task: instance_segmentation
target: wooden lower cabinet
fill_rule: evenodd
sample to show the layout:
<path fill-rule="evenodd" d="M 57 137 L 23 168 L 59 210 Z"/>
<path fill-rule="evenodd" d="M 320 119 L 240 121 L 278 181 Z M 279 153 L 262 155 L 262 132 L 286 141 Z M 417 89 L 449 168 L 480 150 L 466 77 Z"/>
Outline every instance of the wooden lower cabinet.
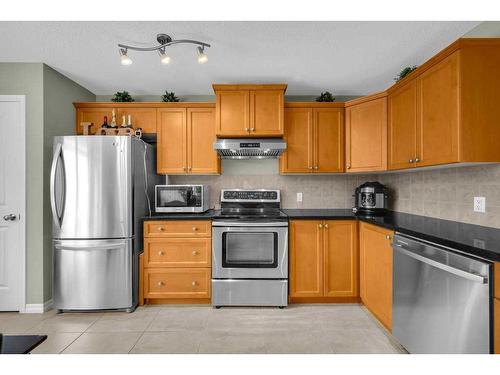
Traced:
<path fill-rule="evenodd" d="M 358 289 L 358 257 L 357 222 L 353 220 L 291 220 L 290 225 L 290 239 L 289 243 L 290 257 L 290 302 L 352 302 L 357 301 L 359 294 Z"/>
<path fill-rule="evenodd" d="M 141 257 L 141 287 L 142 301 L 148 303 L 210 303 L 211 291 L 211 220 L 161 220 L 161 221 L 144 221 L 144 251 Z"/>
<path fill-rule="evenodd" d="M 360 223 L 360 293 L 362 302 L 388 330 L 392 330 L 392 252 L 391 241 L 394 235 L 394 232 L 377 226 L 365 223 Z"/>
<path fill-rule="evenodd" d="M 494 298 L 494 353 L 496 354 L 500 354 L 500 299 L 496 298 Z"/>

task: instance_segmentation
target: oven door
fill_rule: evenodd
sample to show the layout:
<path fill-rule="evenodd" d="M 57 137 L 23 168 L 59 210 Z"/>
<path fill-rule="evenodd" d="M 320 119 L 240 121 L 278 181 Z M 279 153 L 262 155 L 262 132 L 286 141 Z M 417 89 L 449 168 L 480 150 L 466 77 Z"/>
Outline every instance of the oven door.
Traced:
<path fill-rule="evenodd" d="M 212 229 L 213 250 L 212 255 L 212 278 L 217 279 L 288 279 L 288 223 L 218 223 L 214 222 Z"/>

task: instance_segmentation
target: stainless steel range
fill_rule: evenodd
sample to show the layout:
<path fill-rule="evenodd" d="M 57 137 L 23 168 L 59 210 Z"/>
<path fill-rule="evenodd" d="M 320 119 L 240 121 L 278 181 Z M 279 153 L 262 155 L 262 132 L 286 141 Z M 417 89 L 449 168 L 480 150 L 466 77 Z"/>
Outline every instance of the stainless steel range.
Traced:
<path fill-rule="evenodd" d="M 275 306 L 282 307 L 287 306 L 288 276 L 288 217 L 280 211 L 280 190 L 250 189 L 221 190 L 221 210 L 216 213 L 212 225 L 213 250 L 212 255 L 212 305 L 216 307 L 227 306 Z"/>

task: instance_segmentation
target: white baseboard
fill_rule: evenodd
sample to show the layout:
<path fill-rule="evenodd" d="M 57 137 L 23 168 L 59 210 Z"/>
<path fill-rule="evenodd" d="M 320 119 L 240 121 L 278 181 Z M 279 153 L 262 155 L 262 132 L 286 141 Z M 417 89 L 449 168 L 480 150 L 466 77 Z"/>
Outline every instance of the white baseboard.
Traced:
<path fill-rule="evenodd" d="M 53 300 L 51 299 L 47 301 L 41 304 L 26 304 L 23 313 L 43 313 L 53 308 Z"/>

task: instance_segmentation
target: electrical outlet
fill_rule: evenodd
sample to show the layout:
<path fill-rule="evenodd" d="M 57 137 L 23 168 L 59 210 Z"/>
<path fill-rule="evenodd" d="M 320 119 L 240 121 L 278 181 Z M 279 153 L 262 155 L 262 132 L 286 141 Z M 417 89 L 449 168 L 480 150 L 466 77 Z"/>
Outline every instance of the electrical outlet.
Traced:
<path fill-rule="evenodd" d="M 484 213 L 485 211 L 485 197 L 474 197 L 473 208 L 474 208 L 474 212 L 479 212 Z"/>
<path fill-rule="evenodd" d="M 478 239 L 474 239 L 473 242 L 474 246 L 481 249 L 485 249 L 485 241 L 483 240 Z"/>
<path fill-rule="evenodd" d="M 303 200 L 303 194 L 302 192 L 298 192 L 297 195 L 297 202 L 302 202 Z"/>

